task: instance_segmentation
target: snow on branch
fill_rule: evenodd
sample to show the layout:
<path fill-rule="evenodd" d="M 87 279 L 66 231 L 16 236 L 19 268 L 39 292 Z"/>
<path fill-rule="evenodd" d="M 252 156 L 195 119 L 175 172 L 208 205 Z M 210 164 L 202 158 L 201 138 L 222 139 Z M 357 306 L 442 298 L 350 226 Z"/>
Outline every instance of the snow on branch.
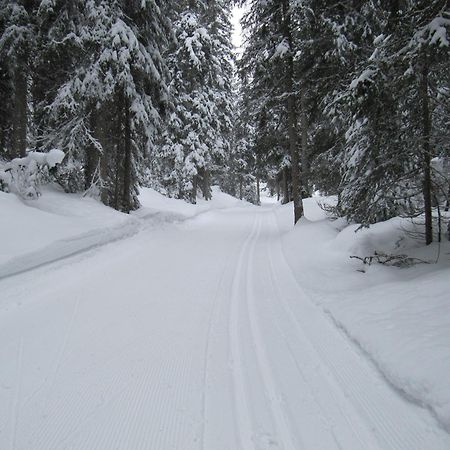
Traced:
<path fill-rule="evenodd" d="M 0 189 L 9 192 L 13 192 L 24 198 L 36 198 L 40 196 L 39 186 L 43 180 L 47 177 L 50 169 L 53 169 L 62 162 L 65 156 L 64 152 L 58 149 L 53 149 L 46 153 L 33 151 L 28 152 L 26 157 L 20 158 L 16 158 L 5 164 L 0 170 Z"/>

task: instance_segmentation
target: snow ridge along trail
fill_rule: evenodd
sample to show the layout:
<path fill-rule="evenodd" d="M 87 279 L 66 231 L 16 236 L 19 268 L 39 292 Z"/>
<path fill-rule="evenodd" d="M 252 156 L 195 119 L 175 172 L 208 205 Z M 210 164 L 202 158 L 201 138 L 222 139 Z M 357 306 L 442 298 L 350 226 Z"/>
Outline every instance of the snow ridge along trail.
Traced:
<path fill-rule="evenodd" d="M 335 383 L 353 407 L 360 420 L 351 420 L 352 429 L 362 418 L 377 439 L 379 449 L 441 449 L 450 448 L 450 439 L 448 434 L 441 429 L 429 411 L 409 402 L 403 398 L 385 381 L 383 377 L 361 353 L 312 302 L 298 284 L 283 254 L 280 239 L 271 239 L 268 245 L 269 249 L 268 258 L 278 286 L 283 289 L 277 297 L 282 301 L 282 309 L 290 319 L 282 322 L 294 324 L 299 336 L 305 336 L 321 361 L 321 367 L 334 379 Z M 276 228 L 275 234 L 279 235 L 277 221 L 272 214 L 272 226 Z M 337 401 L 338 406 L 346 405 L 341 401 Z M 354 448 L 346 444 L 342 448 Z"/>
<path fill-rule="evenodd" d="M 251 207 L 207 212 L 188 222 L 155 230 L 145 229 L 130 238 L 104 246 L 82 258 L 67 259 L 62 267 L 42 268 L 0 280 L 0 298 L 15 308 L 0 308 L 0 448 L 23 450 L 99 449 L 204 450 L 391 450 L 437 450 L 450 448 L 450 436 L 440 428 L 428 411 L 405 401 L 315 304 L 297 283 L 281 249 L 280 232 L 272 209 Z"/>

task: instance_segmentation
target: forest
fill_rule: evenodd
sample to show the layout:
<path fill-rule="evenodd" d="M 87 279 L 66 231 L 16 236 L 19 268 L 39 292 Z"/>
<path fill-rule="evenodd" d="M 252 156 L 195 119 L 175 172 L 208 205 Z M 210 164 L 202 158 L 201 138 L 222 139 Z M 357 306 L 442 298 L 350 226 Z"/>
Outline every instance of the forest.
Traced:
<path fill-rule="evenodd" d="M 0 0 L 0 450 L 450 450 L 450 4 L 449 0 Z"/>
<path fill-rule="evenodd" d="M 129 212 L 138 208 L 138 186 L 150 186 L 165 195 L 195 203 L 198 196 L 209 200 L 212 185 L 219 185 L 223 191 L 258 204 L 262 182 L 284 203 L 293 201 L 295 223 L 302 215 L 302 200 L 315 192 L 338 195 L 338 203 L 328 213 L 366 226 L 400 215 L 422 221 L 426 244 L 440 238 L 446 224 L 441 223 L 441 210 L 449 208 L 450 139 L 448 134 L 450 114 L 449 6 L 447 0 L 273 0 L 269 1 L 51 0 L 0 0 L 0 189 L 30 197 L 39 195 L 39 182 L 56 181 L 67 192 L 86 192 L 119 211 Z M 231 40 L 231 11 L 236 5 L 246 8 L 242 21 L 244 42 L 241 54 L 237 58 Z M 63 151 L 58 161 L 49 165 L 41 154 L 54 150 Z"/>

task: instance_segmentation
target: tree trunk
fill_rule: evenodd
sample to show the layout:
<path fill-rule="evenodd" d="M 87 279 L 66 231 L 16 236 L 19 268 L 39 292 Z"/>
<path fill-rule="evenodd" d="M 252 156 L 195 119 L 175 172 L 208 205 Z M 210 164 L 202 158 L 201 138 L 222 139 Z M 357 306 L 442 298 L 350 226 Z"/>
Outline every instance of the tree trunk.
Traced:
<path fill-rule="evenodd" d="M 85 157 L 84 179 L 85 183 L 85 190 L 89 190 L 95 181 L 95 176 L 98 168 L 99 162 L 100 157 L 98 149 L 92 142 L 87 151 Z M 97 117 L 97 110 L 93 106 L 90 116 L 90 126 L 91 134 L 97 139 L 98 130 Z"/>
<path fill-rule="evenodd" d="M 422 133 L 423 151 L 422 155 L 423 181 L 423 197 L 424 205 L 425 227 L 425 237 L 426 245 L 432 244 L 433 238 L 432 207 L 432 200 L 431 165 L 431 146 L 430 142 L 431 126 L 431 119 L 429 107 L 428 80 L 429 67 L 426 53 L 424 52 L 423 57 L 421 75 L 420 92 L 422 111 Z"/>
<path fill-rule="evenodd" d="M 296 103 L 294 93 L 294 67 L 292 41 L 291 28 L 291 14 L 289 10 L 289 0 L 283 0 L 282 3 L 284 24 L 283 22 L 283 31 L 284 37 L 288 43 L 290 50 L 286 56 L 287 67 L 286 74 L 287 111 L 288 113 L 288 128 L 289 144 L 291 159 L 292 183 L 292 193 L 294 212 L 294 225 L 300 219 L 303 214 L 302 198 L 301 198 L 299 174 L 299 161 L 297 137 L 297 118 Z"/>
<path fill-rule="evenodd" d="M 25 73 L 25 69 L 18 67 L 14 75 L 14 95 L 13 118 L 13 134 L 11 154 L 12 158 L 23 157 L 26 155 L 27 139 L 27 118 L 28 106 L 27 102 L 28 98 L 27 78 Z"/>
<path fill-rule="evenodd" d="M 202 173 L 202 185 L 201 183 L 202 189 L 202 193 L 205 200 L 211 200 L 212 196 L 211 192 L 210 179 L 210 174 L 208 170 L 203 168 Z"/>
<path fill-rule="evenodd" d="M 304 93 L 304 89 L 303 87 L 300 93 L 301 113 L 301 164 L 302 168 L 301 177 L 301 183 L 303 196 L 309 197 L 311 195 L 309 165 L 309 156 L 307 144 L 308 131 L 308 127 L 306 111 L 306 101 Z"/>
<path fill-rule="evenodd" d="M 102 153 L 100 156 L 99 170 L 100 169 L 100 194 L 102 203 L 106 205 L 110 205 L 111 198 L 110 193 L 110 181 L 109 160 L 111 149 L 111 140 L 107 138 L 111 136 L 106 131 L 106 126 L 105 107 L 103 106 L 97 111 L 96 128 L 95 137 L 100 141 L 102 148 Z"/>
<path fill-rule="evenodd" d="M 256 200 L 258 206 L 259 205 L 261 204 L 260 189 L 260 178 L 258 173 L 256 176 L 256 192 L 257 196 Z"/>
<path fill-rule="evenodd" d="M 243 178 L 241 174 L 239 177 L 239 197 L 241 201 L 243 198 Z"/>
<path fill-rule="evenodd" d="M 123 172 L 124 170 L 123 179 L 123 211 L 129 213 L 131 209 L 131 195 L 132 179 L 131 181 L 132 173 L 132 151 L 131 134 L 130 111 L 128 99 L 124 98 L 123 104 L 124 110 L 124 163 Z"/>
<path fill-rule="evenodd" d="M 114 131 L 115 134 L 114 139 L 115 163 L 114 190 L 113 208 L 117 210 L 121 210 L 122 204 L 121 197 L 123 182 L 122 178 L 124 173 L 123 166 L 123 125 L 124 121 L 123 116 L 123 95 L 119 91 L 116 95 L 117 118 Z"/>
<path fill-rule="evenodd" d="M 191 203 L 196 204 L 197 193 L 198 183 L 198 176 L 196 175 L 193 176 L 192 184 L 191 199 Z"/>
<path fill-rule="evenodd" d="M 283 185 L 283 198 L 282 203 L 284 204 L 289 203 L 290 199 L 289 191 L 288 178 L 288 169 L 289 168 L 285 167 L 283 169 L 283 177 L 282 181 Z"/>

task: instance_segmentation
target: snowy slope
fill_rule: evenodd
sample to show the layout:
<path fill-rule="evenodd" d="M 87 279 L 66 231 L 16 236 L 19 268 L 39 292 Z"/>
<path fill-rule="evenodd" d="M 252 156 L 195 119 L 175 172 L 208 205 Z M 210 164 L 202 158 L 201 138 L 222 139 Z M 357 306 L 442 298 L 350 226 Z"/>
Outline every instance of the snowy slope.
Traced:
<path fill-rule="evenodd" d="M 145 227 L 159 226 L 163 224 L 186 220 L 211 209 L 229 208 L 242 206 L 246 203 L 221 192 L 217 187 L 213 188 L 214 199 L 209 202 L 200 200 L 196 206 L 180 200 L 169 199 L 150 189 L 142 188 L 140 198 L 142 207 L 130 215 L 124 214 L 107 207 L 93 199 L 76 194 L 65 194 L 55 187 L 46 188 L 39 199 L 25 201 L 14 195 L 0 192 L 0 235 L 5 237 L 0 248 L 0 279 L 18 273 L 52 262 L 134 235 Z"/>
<path fill-rule="evenodd" d="M 331 318 L 363 351 L 391 384 L 406 398 L 430 409 L 445 429 L 450 430 L 450 258 L 450 246 L 448 242 L 441 244 L 439 263 L 434 264 L 439 251 L 437 244 L 425 248 L 404 231 L 415 228 L 405 219 L 393 219 L 356 232 L 357 226 L 324 220 L 324 214 L 313 199 L 307 199 L 305 203 L 308 220 L 303 220 L 293 231 L 286 234 L 283 239 L 283 248 L 298 281 L 307 292 L 329 314 Z M 428 265 L 418 265 L 412 268 L 402 269 L 377 265 L 365 266 L 359 261 L 349 259 L 350 255 L 367 256 L 375 251 L 404 253 L 432 262 Z M 289 209 L 279 209 L 279 220 L 284 222 L 292 215 Z"/>
<path fill-rule="evenodd" d="M 91 198 L 83 198 L 77 194 L 65 194 L 55 189 L 47 189 L 39 199 L 26 201 L 22 200 L 13 194 L 0 193 L 0 234 L 3 238 L 2 244 L 0 248 L 0 278 L 29 269 L 113 240 L 137 232 L 137 222 L 131 217 L 108 208 Z"/>
<path fill-rule="evenodd" d="M 143 208 L 126 221 L 137 221 L 140 229 L 133 235 L 0 280 L 0 449 L 91 449 L 268 450 L 363 449 L 444 450 L 450 448 L 450 435 L 442 429 L 430 410 L 406 399 L 392 384 L 402 379 L 388 381 L 382 363 L 409 382 L 434 373 L 443 390 L 432 394 L 446 401 L 441 367 L 423 368 L 407 353 L 390 341 L 391 352 L 399 361 L 384 361 L 383 353 L 394 334 L 384 336 L 383 322 L 357 305 L 357 298 L 377 288 L 393 271 L 356 272 L 345 250 L 335 247 L 337 229 L 320 219 L 319 211 L 308 208 L 308 218 L 291 232 L 290 209 L 270 203 L 260 209 L 217 192 L 213 202 L 188 205 L 147 190 L 142 193 Z M 425 351 L 419 338 L 400 321 L 394 324 L 405 345 Z M 73 207 L 71 196 L 62 198 L 56 216 Z M 122 215 L 114 213 L 102 223 L 105 229 L 112 228 Z M 448 350 L 426 349 L 427 362 Z M 360 338 L 359 322 L 367 327 L 366 342 Z M 81 212 L 87 199 L 76 199 Z"/>

